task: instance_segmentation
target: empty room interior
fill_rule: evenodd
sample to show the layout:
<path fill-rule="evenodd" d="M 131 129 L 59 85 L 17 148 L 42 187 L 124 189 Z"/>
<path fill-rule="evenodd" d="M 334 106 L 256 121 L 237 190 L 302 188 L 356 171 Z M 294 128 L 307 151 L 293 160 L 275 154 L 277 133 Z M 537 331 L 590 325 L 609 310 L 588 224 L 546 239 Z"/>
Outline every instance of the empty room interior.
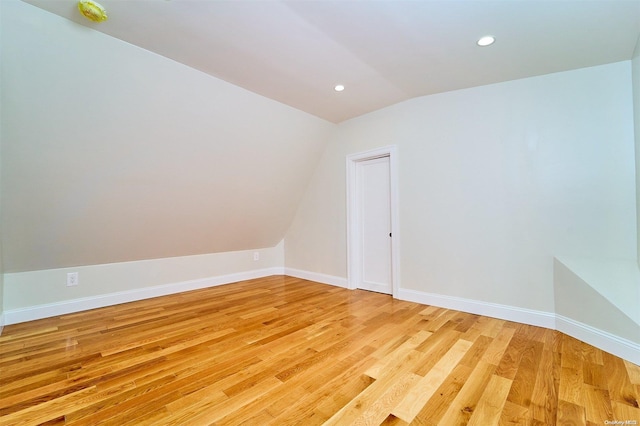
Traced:
<path fill-rule="evenodd" d="M 0 0 L 0 424 L 264 425 L 268 424 L 571 425 L 640 424 L 640 2 L 636 0 L 533 1 L 161 0 Z"/>

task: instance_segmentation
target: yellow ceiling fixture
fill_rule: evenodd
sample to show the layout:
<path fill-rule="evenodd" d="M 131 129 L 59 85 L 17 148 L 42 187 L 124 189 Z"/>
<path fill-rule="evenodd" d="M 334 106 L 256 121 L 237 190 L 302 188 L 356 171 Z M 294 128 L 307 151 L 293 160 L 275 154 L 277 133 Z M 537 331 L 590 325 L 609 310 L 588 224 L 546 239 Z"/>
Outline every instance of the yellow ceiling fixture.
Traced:
<path fill-rule="evenodd" d="M 101 22 L 106 20 L 107 16 L 106 11 L 104 7 L 98 3 L 90 0 L 80 0 L 78 3 L 78 8 L 82 15 L 88 19 L 95 22 Z"/>

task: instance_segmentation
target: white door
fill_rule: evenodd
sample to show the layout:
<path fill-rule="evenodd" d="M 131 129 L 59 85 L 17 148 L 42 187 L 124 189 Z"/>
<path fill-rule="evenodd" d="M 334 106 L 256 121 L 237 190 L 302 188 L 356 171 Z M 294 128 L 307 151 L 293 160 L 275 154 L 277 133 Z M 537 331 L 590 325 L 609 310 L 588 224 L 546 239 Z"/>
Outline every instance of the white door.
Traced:
<path fill-rule="evenodd" d="M 361 281 L 356 285 L 360 288 L 392 295 L 391 239 L 391 199 L 390 176 L 390 159 L 388 155 L 378 158 L 361 161 L 357 163 L 357 188 L 359 240 L 360 266 L 359 264 Z"/>

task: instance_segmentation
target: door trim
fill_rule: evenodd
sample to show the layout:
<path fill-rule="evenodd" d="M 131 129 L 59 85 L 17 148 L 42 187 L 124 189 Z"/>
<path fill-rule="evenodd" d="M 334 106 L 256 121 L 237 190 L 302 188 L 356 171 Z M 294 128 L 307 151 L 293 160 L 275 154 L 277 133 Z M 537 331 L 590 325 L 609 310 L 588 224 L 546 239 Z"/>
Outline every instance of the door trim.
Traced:
<path fill-rule="evenodd" d="M 362 279 L 359 266 L 361 255 L 357 242 L 361 237 L 360 227 L 358 225 L 358 200 L 357 163 L 382 157 L 389 157 L 390 177 L 390 204 L 392 238 L 391 243 L 391 266 L 392 296 L 396 296 L 400 287 L 400 234 L 398 204 L 398 183 L 397 150 L 395 144 L 367 151 L 348 155 L 346 159 L 347 177 L 347 267 L 347 285 L 349 289 L 356 289 L 358 284 Z"/>

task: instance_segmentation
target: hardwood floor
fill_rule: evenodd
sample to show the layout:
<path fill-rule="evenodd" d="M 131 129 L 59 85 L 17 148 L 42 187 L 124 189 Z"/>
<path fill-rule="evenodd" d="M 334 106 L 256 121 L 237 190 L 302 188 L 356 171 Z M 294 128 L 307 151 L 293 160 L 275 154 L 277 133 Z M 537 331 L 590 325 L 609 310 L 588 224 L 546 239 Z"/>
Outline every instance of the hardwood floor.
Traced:
<path fill-rule="evenodd" d="M 288 277 L 276 276 L 8 326 L 0 338 L 0 425 L 68 424 L 73 425 L 268 425 L 355 425 L 404 424 L 429 425 L 603 425 L 616 420 L 640 425 L 640 367 L 555 331 L 393 299 L 381 294 L 348 290 Z"/>

